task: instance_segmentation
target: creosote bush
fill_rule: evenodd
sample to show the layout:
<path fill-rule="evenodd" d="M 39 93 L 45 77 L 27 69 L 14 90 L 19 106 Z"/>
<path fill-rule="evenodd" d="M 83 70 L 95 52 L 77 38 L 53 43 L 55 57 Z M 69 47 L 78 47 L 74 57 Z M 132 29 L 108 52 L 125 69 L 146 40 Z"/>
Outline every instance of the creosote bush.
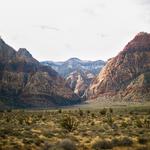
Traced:
<path fill-rule="evenodd" d="M 62 113 L 62 109 L 60 109 L 59 108 L 58 113 Z"/>
<path fill-rule="evenodd" d="M 144 120 L 144 124 L 146 128 L 150 128 L 150 119 L 149 118 L 145 118 Z"/>
<path fill-rule="evenodd" d="M 143 122 L 139 119 L 136 120 L 136 125 L 138 128 L 142 128 L 143 126 Z"/>
<path fill-rule="evenodd" d="M 83 112 L 80 108 L 79 110 L 79 115 L 82 116 L 83 116 Z"/>
<path fill-rule="evenodd" d="M 65 139 L 61 141 L 58 145 L 58 147 L 63 149 L 64 150 L 77 150 L 77 148 L 74 142 L 69 139 Z"/>
<path fill-rule="evenodd" d="M 112 149 L 113 147 L 112 143 L 110 142 L 112 141 L 105 140 L 102 140 L 95 142 L 92 146 L 93 149 L 96 150 L 108 149 Z"/>
<path fill-rule="evenodd" d="M 62 127 L 63 128 L 69 132 L 70 132 L 74 131 L 77 127 L 78 126 L 78 122 L 77 118 L 69 115 L 65 115 L 65 117 L 64 115 L 60 123 Z"/>
<path fill-rule="evenodd" d="M 107 123 L 111 126 L 112 125 L 114 121 L 111 114 L 109 112 L 107 115 Z"/>
<path fill-rule="evenodd" d="M 132 146 L 133 142 L 131 138 L 127 137 L 124 137 L 120 139 L 114 138 L 112 141 L 113 146 Z"/>
<path fill-rule="evenodd" d="M 100 112 L 101 115 L 106 115 L 107 111 L 106 107 L 105 109 L 104 107 Z"/>
<path fill-rule="evenodd" d="M 111 108 L 109 108 L 109 113 L 113 114 L 111 113 L 113 113 L 113 109 Z"/>
<path fill-rule="evenodd" d="M 138 142 L 141 144 L 146 144 L 148 142 L 148 138 L 144 137 L 139 137 Z"/>

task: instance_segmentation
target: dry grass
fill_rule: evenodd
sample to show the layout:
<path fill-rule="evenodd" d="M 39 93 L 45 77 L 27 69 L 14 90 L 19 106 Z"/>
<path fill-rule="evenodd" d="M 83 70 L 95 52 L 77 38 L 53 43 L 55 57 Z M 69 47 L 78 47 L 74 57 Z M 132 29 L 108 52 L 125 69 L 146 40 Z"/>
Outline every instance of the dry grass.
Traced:
<path fill-rule="evenodd" d="M 145 150 L 150 148 L 150 127 L 149 123 L 150 117 L 150 110 L 147 106 L 145 107 L 135 107 L 130 108 L 126 107 L 119 108 L 91 109 L 81 109 L 43 110 L 38 111 L 16 110 L 0 112 L 0 149 L 5 150 L 25 150 L 29 149 L 36 150 L 96 150 L 102 149 L 125 150 L 129 149 L 136 150 Z"/>

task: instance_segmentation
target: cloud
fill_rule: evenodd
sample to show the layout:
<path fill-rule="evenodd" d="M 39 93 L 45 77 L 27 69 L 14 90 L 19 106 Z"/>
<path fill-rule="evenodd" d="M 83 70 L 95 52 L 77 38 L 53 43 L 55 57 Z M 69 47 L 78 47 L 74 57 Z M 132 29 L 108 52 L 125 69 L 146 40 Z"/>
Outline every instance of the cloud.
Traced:
<path fill-rule="evenodd" d="M 143 11 L 143 18 L 149 25 L 150 21 L 150 0 L 138 0 L 138 2 L 137 0 L 138 4 L 142 7 Z"/>
<path fill-rule="evenodd" d="M 103 38 L 105 38 L 109 36 L 103 33 L 96 33 L 97 37 L 100 38 L 98 37 Z"/>
<path fill-rule="evenodd" d="M 72 49 L 72 48 L 71 44 L 67 43 L 66 42 L 65 47 L 68 49 Z"/>
<path fill-rule="evenodd" d="M 143 5 L 150 5 L 150 1 L 148 0 L 139 0 L 139 2 Z"/>
<path fill-rule="evenodd" d="M 83 12 L 93 16 L 96 16 L 97 15 L 95 11 L 94 10 L 89 8 L 85 8 L 83 11 Z"/>
<path fill-rule="evenodd" d="M 36 26 L 39 28 L 43 30 L 49 30 L 60 31 L 60 29 L 59 28 L 46 25 L 42 25 L 40 26 Z"/>

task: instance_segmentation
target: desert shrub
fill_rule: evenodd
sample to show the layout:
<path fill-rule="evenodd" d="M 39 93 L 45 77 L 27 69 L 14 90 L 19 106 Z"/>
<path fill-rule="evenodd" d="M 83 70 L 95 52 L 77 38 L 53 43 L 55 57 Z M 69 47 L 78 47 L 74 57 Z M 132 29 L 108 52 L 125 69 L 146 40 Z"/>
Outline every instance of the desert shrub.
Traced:
<path fill-rule="evenodd" d="M 45 137 L 50 138 L 54 136 L 54 134 L 49 130 L 45 130 L 44 129 L 43 134 Z"/>
<path fill-rule="evenodd" d="M 123 121 L 121 125 L 124 129 L 125 128 L 128 126 L 128 123 L 124 121 Z"/>
<path fill-rule="evenodd" d="M 56 150 L 56 146 L 55 148 L 54 144 L 47 142 L 45 142 L 43 148 L 43 150 Z"/>
<path fill-rule="evenodd" d="M 65 150 L 77 150 L 77 148 L 74 142 L 69 139 L 65 139 L 61 141 L 58 145 L 59 148 Z"/>
<path fill-rule="evenodd" d="M 111 126 L 113 124 L 114 120 L 113 121 L 112 116 L 109 112 L 107 115 L 107 123 Z"/>
<path fill-rule="evenodd" d="M 113 145 L 116 146 L 131 146 L 133 143 L 132 139 L 127 137 L 122 137 L 124 138 L 118 139 L 116 138 L 112 140 Z"/>
<path fill-rule="evenodd" d="M 95 124 L 95 122 L 93 120 L 91 123 L 91 126 L 94 126 Z"/>
<path fill-rule="evenodd" d="M 88 110 L 86 111 L 88 115 L 90 114 L 90 110 Z"/>
<path fill-rule="evenodd" d="M 132 139 L 128 137 L 125 137 L 121 139 L 121 145 L 124 146 L 131 146 L 133 143 Z"/>
<path fill-rule="evenodd" d="M 144 137 L 139 137 L 138 142 L 141 144 L 146 144 L 148 142 L 148 138 Z"/>
<path fill-rule="evenodd" d="M 144 120 L 144 124 L 146 128 L 150 128 L 150 119 L 149 118 L 145 118 Z"/>
<path fill-rule="evenodd" d="M 112 142 L 107 140 L 102 140 L 95 142 L 92 146 L 93 149 L 95 150 L 108 149 L 112 149 L 113 147 Z"/>
<path fill-rule="evenodd" d="M 12 112 L 12 109 L 8 108 L 10 109 L 7 109 L 7 112 Z"/>
<path fill-rule="evenodd" d="M 79 110 L 79 115 L 82 116 L 83 116 L 83 112 L 80 108 Z"/>
<path fill-rule="evenodd" d="M 60 109 L 59 108 L 58 113 L 62 113 L 62 109 Z"/>
<path fill-rule="evenodd" d="M 25 138 L 24 140 L 23 138 L 23 143 L 26 144 L 33 144 L 35 142 L 34 139 Z"/>
<path fill-rule="evenodd" d="M 138 128 L 142 128 L 143 126 L 143 122 L 139 119 L 136 120 L 136 125 Z"/>
<path fill-rule="evenodd" d="M 39 146 L 44 143 L 44 140 L 37 138 L 35 138 L 35 143 L 38 147 Z"/>
<path fill-rule="evenodd" d="M 101 115 L 106 115 L 107 111 L 106 107 L 105 109 L 104 107 L 100 112 Z"/>
<path fill-rule="evenodd" d="M 6 136 L 12 136 L 14 134 L 14 130 L 13 129 L 9 127 L 10 128 L 1 129 L 0 131 L 0 135 L 1 137 Z"/>
<path fill-rule="evenodd" d="M 94 112 L 93 114 L 92 112 L 91 117 L 94 118 L 95 116 Z"/>
<path fill-rule="evenodd" d="M 132 110 L 128 113 L 131 115 L 135 114 L 134 113 L 134 111 Z"/>
<path fill-rule="evenodd" d="M 137 127 L 142 128 L 142 127 L 149 128 L 150 128 L 150 119 L 149 118 L 145 118 L 145 119 L 141 121 L 140 119 L 137 119 L 136 122 Z"/>
<path fill-rule="evenodd" d="M 11 118 L 7 117 L 6 119 L 6 123 L 7 121 L 9 123 L 11 120 Z"/>
<path fill-rule="evenodd" d="M 77 118 L 72 116 L 66 115 L 64 117 L 63 115 L 61 122 L 60 123 L 63 128 L 70 132 L 74 131 L 77 127 L 78 126 L 78 122 Z"/>
<path fill-rule="evenodd" d="M 109 108 L 109 113 L 113 114 L 111 113 L 113 113 L 113 109 L 111 108 Z"/>
<path fill-rule="evenodd" d="M 28 116 L 30 117 L 26 117 L 25 119 L 25 123 L 28 125 L 31 125 L 33 121 L 32 117 Z"/>
<path fill-rule="evenodd" d="M 1 109 L 0 108 L 0 113 L 4 113 L 5 111 Z"/>

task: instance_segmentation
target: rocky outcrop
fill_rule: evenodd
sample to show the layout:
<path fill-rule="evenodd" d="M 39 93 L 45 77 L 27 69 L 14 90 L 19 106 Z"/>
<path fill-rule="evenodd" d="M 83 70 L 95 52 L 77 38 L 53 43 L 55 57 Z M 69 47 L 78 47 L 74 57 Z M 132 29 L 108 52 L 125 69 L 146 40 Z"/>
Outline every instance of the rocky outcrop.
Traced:
<path fill-rule="evenodd" d="M 79 97 L 75 94 L 73 92 L 70 88 L 66 86 L 65 81 L 63 78 L 58 75 L 56 71 L 55 71 L 50 67 L 41 65 L 37 60 L 32 57 L 32 56 L 26 49 L 22 48 L 17 51 L 16 51 L 11 47 L 5 43 L 1 38 L 0 40 L 0 99 L 1 103 L 0 104 L 17 107 L 44 107 L 64 105 L 68 105 L 77 103 L 80 101 Z"/>
<path fill-rule="evenodd" d="M 150 69 L 150 34 L 142 32 L 137 35 L 136 35 L 134 39 L 128 43 L 122 51 L 115 57 L 109 60 L 98 76 L 96 77 L 89 87 L 87 91 L 87 95 L 88 99 L 91 99 L 103 96 L 108 96 L 112 97 L 113 96 L 120 95 L 121 100 L 122 99 L 131 100 L 140 100 L 142 95 L 144 100 L 150 97 L 150 84 L 149 82 L 145 83 L 146 82 L 149 75 Z M 147 95 L 146 98 L 144 98 L 144 95 Z"/>
<path fill-rule="evenodd" d="M 95 75 L 88 71 L 78 70 L 75 71 L 69 74 L 66 78 L 66 83 L 74 92 L 75 93 L 79 96 L 83 98 L 86 90 L 95 76 Z"/>

